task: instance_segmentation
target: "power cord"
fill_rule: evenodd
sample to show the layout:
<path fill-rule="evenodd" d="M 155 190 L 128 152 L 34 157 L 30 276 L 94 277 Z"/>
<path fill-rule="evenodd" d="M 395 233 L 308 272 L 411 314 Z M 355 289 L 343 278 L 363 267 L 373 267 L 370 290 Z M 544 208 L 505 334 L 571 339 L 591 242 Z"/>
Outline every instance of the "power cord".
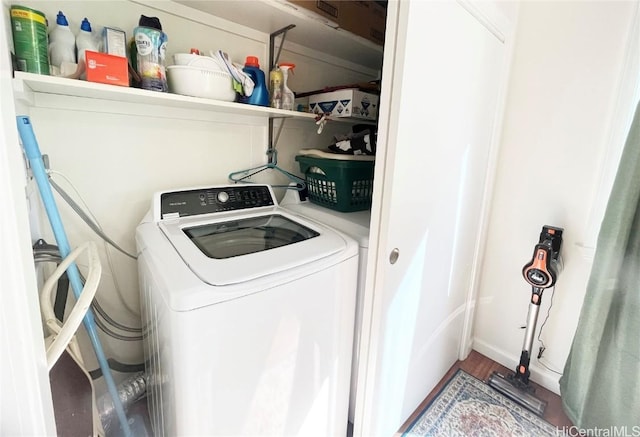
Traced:
<path fill-rule="evenodd" d="M 553 305 L 553 300 L 555 293 L 555 285 L 554 285 L 551 292 L 551 296 L 550 305 L 547 312 L 546 316 L 540 328 L 537 338 L 541 345 L 539 349 L 538 355 L 538 359 L 542 358 L 543 351 L 547 349 L 541 337 L 542 332 L 549 318 L 551 309 Z"/>
<path fill-rule="evenodd" d="M 540 359 L 538 359 L 538 363 L 551 372 L 559 375 L 561 376 L 564 374 L 561 372 L 559 372 L 553 369 L 548 366 Z"/>
<path fill-rule="evenodd" d="M 538 352 L 537 358 L 539 363 L 548 370 L 558 375 L 562 375 L 562 373 L 555 370 L 546 365 L 541 359 L 546 348 L 545 344 L 541 337 L 542 332 L 549 318 L 551 309 L 553 305 L 553 301 L 555 293 L 555 284 L 551 291 L 551 295 L 550 304 L 545 318 L 540 328 L 537 338 L 541 345 Z"/>

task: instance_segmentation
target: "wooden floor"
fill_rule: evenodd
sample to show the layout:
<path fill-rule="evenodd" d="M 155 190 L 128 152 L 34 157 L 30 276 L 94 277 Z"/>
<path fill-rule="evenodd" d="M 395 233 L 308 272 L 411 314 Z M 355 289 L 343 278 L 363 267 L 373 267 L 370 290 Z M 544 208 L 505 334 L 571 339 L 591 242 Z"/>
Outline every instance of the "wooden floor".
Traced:
<path fill-rule="evenodd" d="M 491 374 L 495 371 L 506 374 L 512 371 L 475 351 L 472 351 L 468 358 L 463 361 L 456 362 L 438 384 L 410 417 L 406 421 L 398 432 L 400 434 L 405 431 L 437 394 L 458 369 L 461 369 L 473 376 L 481 380 L 486 382 Z M 559 427 L 572 426 L 571 422 L 564 413 L 561 406 L 561 401 L 558 395 L 532 382 L 531 383 L 535 389 L 535 393 L 537 397 L 548 402 L 543 418 L 552 425 Z"/>

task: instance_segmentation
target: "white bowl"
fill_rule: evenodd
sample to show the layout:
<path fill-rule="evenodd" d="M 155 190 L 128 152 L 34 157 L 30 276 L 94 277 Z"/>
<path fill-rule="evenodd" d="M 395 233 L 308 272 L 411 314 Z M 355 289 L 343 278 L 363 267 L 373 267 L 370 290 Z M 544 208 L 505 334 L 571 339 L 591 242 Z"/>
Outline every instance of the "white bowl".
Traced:
<path fill-rule="evenodd" d="M 220 100 L 225 101 L 234 101 L 236 96 L 232 83 L 232 79 L 231 74 L 219 71 L 215 71 L 205 68 L 190 66 L 166 66 L 168 84 L 170 92 L 182 95 Z"/>

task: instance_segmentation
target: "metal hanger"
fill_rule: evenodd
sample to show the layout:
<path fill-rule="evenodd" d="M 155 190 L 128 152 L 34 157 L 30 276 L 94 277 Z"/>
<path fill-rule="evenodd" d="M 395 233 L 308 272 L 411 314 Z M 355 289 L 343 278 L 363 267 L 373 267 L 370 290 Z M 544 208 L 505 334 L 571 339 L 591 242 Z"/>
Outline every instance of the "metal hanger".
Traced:
<path fill-rule="evenodd" d="M 252 168 L 230 173 L 228 177 L 231 181 L 238 183 L 239 182 L 246 182 L 253 183 L 247 179 L 266 170 L 273 169 L 283 174 L 296 184 L 295 186 L 290 184 L 284 185 L 271 185 L 272 187 L 279 188 L 295 189 L 295 190 L 300 191 L 304 190 L 306 186 L 305 180 L 277 166 L 277 151 L 271 147 L 266 153 L 269 157 L 269 163 Z"/>

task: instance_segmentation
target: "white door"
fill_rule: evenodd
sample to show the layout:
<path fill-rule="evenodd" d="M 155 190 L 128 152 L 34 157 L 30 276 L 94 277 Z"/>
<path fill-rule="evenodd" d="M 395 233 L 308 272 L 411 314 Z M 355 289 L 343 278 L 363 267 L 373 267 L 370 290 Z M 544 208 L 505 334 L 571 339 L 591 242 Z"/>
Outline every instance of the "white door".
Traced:
<path fill-rule="evenodd" d="M 376 169 L 376 191 L 373 208 L 372 241 L 367 286 L 363 344 L 355 421 L 355 435 L 392 436 L 460 356 L 468 354 L 468 345 L 461 347 L 472 312 L 467 305 L 473 296 L 473 283 L 480 244 L 490 178 L 501 117 L 504 86 L 508 69 L 505 37 L 489 16 L 467 3 L 423 1 L 389 2 L 383 83 L 379 133 L 384 165 Z"/>

